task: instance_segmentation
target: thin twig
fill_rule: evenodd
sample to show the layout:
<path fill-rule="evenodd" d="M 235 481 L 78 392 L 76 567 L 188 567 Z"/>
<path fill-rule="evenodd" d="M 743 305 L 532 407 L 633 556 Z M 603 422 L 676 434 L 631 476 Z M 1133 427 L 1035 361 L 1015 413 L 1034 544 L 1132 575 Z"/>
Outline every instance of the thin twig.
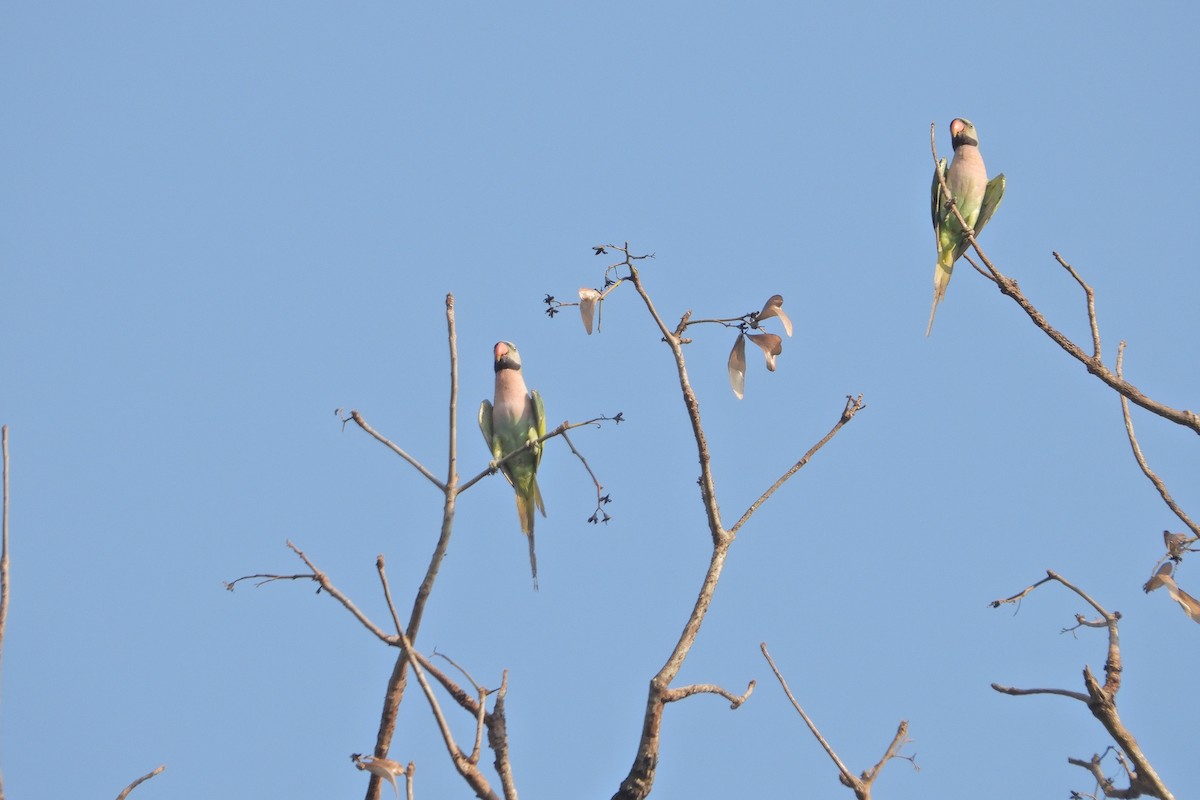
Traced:
<path fill-rule="evenodd" d="M 763 503 L 791 477 L 808 463 L 810 459 L 834 437 L 842 427 L 852 419 L 857 412 L 865 407 L 861 394 L 856 398 L 852 396 L 847 396 L 845 406 L 838 421 L 822 439 L 815 444 L 805 453 L 803 457 L 777 479 L 744 513 L 740 519 L 731 527 L 730 532 L 736 534 Z"/>
<path fill-rule="evenodd" d="M 350 410 L 350 418 L 362 429 L 378 441 L 383 444 L 406 461 L 437 487 L 444 492 L 447 486 L 437 478 L 422 464 L 393 442 L 374 429 L 357 410 Z"/>
<path fill-rule="evenodd" d="M 472 763 L 478 763 L 486 717 L 486 698 L 489 693 L 487 689 L 479 685 L 473 678 L 468 671 L 446 655 L 435 651 L 434 655 L 439 656 L 444 659 L 463 674 L 474 689 L 478 696 L 473 713 L 477 722 L 475 742 L 471 756 Z"/>
<path fill-rule="evenodd" d="M 465 754 L 457 744 L 442 711 L 432 687 L 427 680 L 421 662 L 425 660 L 415 653 L 412 642 L 401 630 L 396 637 L 426 699 L 453 763 L 458 771 L 480 798 L 487 800 L 499 800 L 486 778 L 469 755 Z"/>
<path fill-rule="evenodd" d="M 1200 529 L 1174 500 L 1164 483 L 1149 466 L 1142 452 L 1135 434 L 1128 401 L 1125 396 L 1121 394 L 1121 406 L 1126 431 L 1135 458 L 1140 468 L 1156 489 L 1168 507 L 1192 532 L 1194 536 L 1200 536 Z M 1121 378 L 1123 371 L 1123 360 L 1126 342 L 1122 340 L 1119 344 L 1116 366 L 1116 375 Z"/>
<path fill-rule="evenodd" d="M 1007 598 L 992 601 L 989 606 L 997 609 L 1000 605 L 1014 603 L 1018 601 L 1035 589 L 1053 579 L 1048 576 L 1032 584 L 1016 594 Z"/>
<path fill-rule="evenodd" d="M 1016 696 L 1046 694 L 1063 696 L 1080 701 L 1086 705 L 1089 701 L 1089 697 L 1085 694 L 1078 692 L 1063 689 L 1047 688 L 1039 688 L 1023 689 L 1011 687 L 996 683 L 992 683 L 991 688 L 1000 693 Z"/>
<path fill-rule="evenodd" d="M 603 487 L 585 458 L 578 450 L 564 430 L 562 437 L 574 455 L 578 458 L 593 481 L 596 491 L 596 510 L 588 520 L 591 522 L 603 521 L 607 523 L 611 518 L 601 507 L 610 500 L 603 493 Z M 617 419 L 621 418 L 622 414 L 618 413 Z"/>
<path fill-rule="evenodd" d="M 722 687 L 712 684 L 696 684 L 670 689 L 664 692 L 661 699 L 665 703 L 678 701 L 697 694 L 705 693 L 718 695 L 730 701 L 731 709 L 736 709 L 746 702 L 753 692 L 757 682 L 751 679 L 746 690 L 742 695 L 736 695 Z"/>
<path fill-rule="evenodd" d="M 798 702 L 770 654 L 764 641 L 760 646 L 761 651 L 789 700 L 813 735 L 839 770 L 839 782 L 852 789 L 859 800 L 870 800 L 872 785 L 886 763 L 893 757 L 897 757 L 898 751 L 907 741 L 907 721 L 900 722 L 896 733 L 880 760 L 871 768 L 858 777 L 847 767 Z"/>
<path fill-rule="evenodd" d="M 450 390 L 448 414 L 449 418 L 448 452 L 447 459 L 447 477 L 445 487 L 453 487 L 457 482 L 457 414 L 458 392 L 458 363 L 454 298 L 452 293 L 448 293 L 445 298 L 446 316 L 447 320 L 450 369 Z"/>
<path fill-rule="evenodd" d="M 1085 293 L 1088 318 L 1093 340 L 1093 360 L 1101 361 L 1102 350 L 1098 322 L 1095 307 L 1095 298 L 1093 288 L 1086 283 L 1073 267 L 1062 258 L 1058 252 L 1052 252 L 1053 256 L 1058 262 L 1078 283 Z M 1119 367 L 1116 375 L 1121 378 Z"/>
<path fill-rule="evenodd" d="M 292 580 L 310 580 L 319 583 L 316 576 L 311 573 L 295 574 L 264 574 L 263 573 L 242 576 L 231 581 L 224 582 L 224 587 L 229 591 L 234 591 L 237 583 L 244 581 L 260 579 L 254 585 L 256 588 L 275 581 Z"/>
<path fill-rule="evenodd" d="M 365 627 L 378 638 L 388 644 L 393 644 L 393 638 L 374 623 L 343 593 L 329 580 L 327 575 L 320 571 L 304 552 L 288 540 L 287 545 L 312 571 L 312 578 L 318 582 L 323 590 L 340 603 Z"/>
<path fill-rule="evenodd" d="M 399 618 L 391 596 L 390 587 L 385 570 L 385 560 L 383 554 L 378 554 L 376 563 L 377 571 L 380 579 L 386 602 L 396 630 L 398 634 L 401 629 Z"/>
<path fill-rule="evenodd" d="M 604 421 L 623 421 L 622 415 L 618 413 L 617 417 L 611 417 L 602 416 L 580 422 L 572 423 L 565 421 L 539 438 L 529 440 L 519 447 L 505 454 L 500 458 L 492 462 L 483 470 L 459 486 L 458 493 L 464 492 L 481 480 L 499 471 L 500 467 L 520 454 L 530 451 L 555 437 L 564 436 L 566 431 L 587 426 L 595 425 Z"/>
<path fill-rule="evenodd" d="M 792 705 L 801 717 L 821 746 L 837 767 L 843 777 L 853 780 L 855 776 L 841 760 L 837 753 L 823 736 L 812 720 L 802 708 L 791 691 L 786 680 L 781 673 L 770 654 L 765 643 L 760 643 L 760 649 Z"/>
<path fill-rule="evenodd" d="M 159 766 L 155 769 L 135 780 L 129 785 L 117 796 L 117 800 L 125 800 L 133 790 L 142 783 L 162 773 L 165 769 L 165 764 Z"/>

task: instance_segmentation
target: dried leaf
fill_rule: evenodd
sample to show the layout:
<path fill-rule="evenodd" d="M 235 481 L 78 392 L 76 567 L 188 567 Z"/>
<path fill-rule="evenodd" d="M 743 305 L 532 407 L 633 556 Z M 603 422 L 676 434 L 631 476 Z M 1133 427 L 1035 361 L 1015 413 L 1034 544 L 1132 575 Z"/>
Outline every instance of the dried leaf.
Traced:
<path fill-rule="evenodd" d="M 751 339 L 753 343 L 762 349 L 766 358 L 767 368 L 771 371 L 775 371 L 776 367 L 776 357 L 782 352 L 782 338 L 776 334 L 766 333 L 761 333 L 757 334 L 746 334 L 747 338 Z"/>
<path fill-rule="evenodd" d="M 760 321 L 772 317 L 778 317 L 787 335 L 791 338 L 793 331 L 792 324 L 789 318 L 782 309 L 783 299 L 781 295 L 776 294 L 769 298 L 756 318 Z"/>
<path fill-rule="evenodd" d="M 1171 594 L 1172 598 L 1178 603 L 1193 621 L 1200 623 L 1200 601 L 1185 592 L 1181 589 L 1176 588 Z"/>
<path fill-rule="evenodd" d="M 1156 572 L 1143 586 L 1144 592 L 1148 593 L 1158 589 L 1165 585 L 1174 583 L 1172 576 L 1172 564 L 1169 562 L 1163 564 Z"/>
<path fill-rule="evenodd" d="M 593 329 L 593 317 L 602 296 L 600 292 L 592 288 L 582 286 L 579 290 L 581 316 L 586 332 L 590 335 Z"/>
<path fill-rule="evenodd" d="M 1200 624 L 1200 601 L 1178 587 L 1172 576 L 1173 569 L 1171 562 L 1163 564 L 1144 586 L 1144 591 L 1149 592 L 1166 585 L 1170 597 L 1176 601 L 1188 616 L 1194 621 Z"/>
<path fill-rule="evenodd" d="M 405 768 L 393 760 L 371 756 L 367 756 L 355 761 L 356 767 L 361 770 L 365 770 L 391 783 L 396 794 L 397 800 L 399 800 L 399 791 L 395 776 L 405 774 Z"/>
<path fill-rule="evenodd" d="M 746 362 L 745 357 L 745 335 L 739 334 L 728 360 L 728 371 L 732 390 L 738 399 L 743 399 Z"/>

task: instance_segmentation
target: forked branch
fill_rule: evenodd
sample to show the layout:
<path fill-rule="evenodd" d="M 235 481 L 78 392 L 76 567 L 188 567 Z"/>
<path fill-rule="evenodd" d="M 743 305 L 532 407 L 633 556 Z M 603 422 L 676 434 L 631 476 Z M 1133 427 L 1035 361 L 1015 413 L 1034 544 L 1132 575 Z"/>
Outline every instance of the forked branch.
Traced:
<path fill-rule="evenodd" d="M 1151 412 L 1200 434 L 1200 415 L 1188 410 L 1176 409 L 1152 399 L 1104 364 L 1101 358 L 1100 333 L 1095 311 L 1093 292 L 1074 269 L 1055 252 L 1054 257 L 1063 268 L 1068 271 L 1084 290 L 1086 298 L 1093 353 L 1089 355 L 1068 337 L 1049 324 L 1043 315 L 1021 291 L 1016 281 L 1000 272 L 976 241 L 973 230 L 966 223 L 955 203 L 949 201 L 948 206 L 964 230 L 970 243 L 1002 293 L 1012 299 L 1028 315 L 1032 322 L 1067 353 L 1081 363 L 1088 371 L 1129 401 Z M 935 138 L 935 126 L 931 125 L 930 140 L 935 170 L 938 160 Z M 939 181 L 945 196 L 951 197 L 944 175 L 939 175 Z"/>
<path fill-rule="evenodd" d="M 906 719 L 900 722 L 896 733 L 880 759 L 874 766 L 856 776 L 844 763 L 795 698 L 782 674 L 769 653 L 765 641 L 759 645 L 761 651 L 791 703 L 813 735 L 838 769 L 840 783 L 854 791 L 857 800 L 870 800 L 873 784 L 887 762 L 894 758 L 907 758 L 899 755 L 899 750 L 909 741 L 907 737 L 908 725 Z"/>
<path fill-rule="evenodd" d="M 1111 796 L 1137 797 L 1142 794 L 1166 800 L 1174 800 L 1173 796 L 1157 774 L 1135 738 L 1124 725 L 1117 711 L 1116 697 L 1120 689 L 1122 670 L 1118 631 L 1119 613 L 1108 611 L 1085 592 L 1053 571 L 1047 571 L 1047 577 L 1009 598 L 992 602 L 992 607 L 1015 601 L 1048 582 L 1057 582 L 1074 592 L 1092 607 L 1102 617 L 1102 626 L 1108 631 L 1108 644 L 1105 665 L 1105 682 L 1101 684 L 1087 665 L 1083 670 L 1085 693 L 1075 692 L 1062 689 L 1022 689 L 992 684 L 993 690 L 1014 696 L 1040 694 L 1060 695 L 1083 702 L 1112 738 L 1120 752 L 1129 760 L 1129 787 L 1120 794 L 1105 793 Z M 1082 622 L 1083 618 L 1077 614 L 1076 619 Z"/>
<path fill-rule="evenodd" d="M 650 792 L 653 786 L 660 747 L 661 728 L 664 709 L 669 702 L 700 693 L 716 693 L 730 700 L 732 707 L 737 709 L 755 687 L 752 681 L 743 695 L 736 695 L 725 689 L 707 684 L 673 689 L 671 685 L 692 648 L 711 602 L 730 548 L 738 530 L 784 481 L 797 471 L 862 408 L 861 399 L 848 398 L 840 418 L 831 431 L 754 503 L 732 530 L 722 525 L 709 449 L 701 418 L 698 399 L 691 385 L 682 346 L 685 341 L 682 336 L 689 318 L 687 313 L 674 331 L 667 325 L 653 303 L 627 244 L 620 247 L 607 245 L 626 254 L 622 264 L 628 271 L 627 281 L 633 285 L 671 352 L 676 366 L 679 387 L 695 441 L 700 469 L 699 485 L 712 545 L 710 561 L 694 605 L 675 646 L 662 667 L 650 681 L 641 735 L 633 764 L 614 796 L 614 800 L 643 800 Z"/>

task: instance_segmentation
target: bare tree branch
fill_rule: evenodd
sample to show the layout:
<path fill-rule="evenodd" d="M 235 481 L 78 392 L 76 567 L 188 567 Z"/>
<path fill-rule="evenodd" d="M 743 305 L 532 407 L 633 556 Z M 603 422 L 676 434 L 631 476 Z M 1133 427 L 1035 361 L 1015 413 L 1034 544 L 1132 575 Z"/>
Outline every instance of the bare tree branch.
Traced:
<path fill-rule="evenodd" d="M 433 713 L 444 743 L 458 772 L 482 800 L 499 800 L 486 778 L 471 757 L 463 752 L 455 740 L 431 686 L 428 682 L 415 654 L 412 644 L 405 632 L 399 631 L 397 637 L 404 653 Z"/>
<path fill-rule="evenodd" d="M 601 506 L 609 502 L 609 498 L 602 493 L 604 488 L 592 470 L 586 459 L 577 449 L 564 430 L 562 436 L 573 454 L 578 458 L 591 478 L 595 487 L 597 496 L 595 513 L 587 520 L 594 523 L 600 521 L 607 522 L 611 519 Z M 619 422 L 624 416 L 619 412 L 614 419 Z"/>
<path fill-rule="evenodd" d="M 1016 281 L 1001 273 L 977 243 L 973 229 L 966 224 L 945 182 L 945 176 L 939 174 L 939 182 L 946 197 L 950 198 L 947 205 L 958 220 L 971 245 L 988 270 L 1002 294 L 1012 298 L 1030 318 L 1033 323 L 1066 352 L 1081 363 L 1089 372 L 1130 401 L 1151 412 L 1200 434 L 1200 415 L 1188 410 L 1179 410 L 1158 402 L 1147 396 L 1136 387 L 1113 372 L 1102 362 L 1099 352 L 1099 331 L 1095 316 L 1092 293 L 1073 268 L 1055 253 L 1055 257 L 1083 288 L 1088 298 L 1089 322 L 1092 331 L 1094 355 L 1089 356 L 1067 336 L 1050 325 L 1042 314 L 1022 293 Z M 930 137 L 931 149 L 936 170 L 938 159 L 935 141 L 935 125 L 931 124 Z"/>
<path fill-rule="evenodd" d="M 374 429 L 357 410 L 350 410 L 350 417 L 360 428 L 405 460 L 431 482 L 440 490 L 445 491 L 447 486 L 435 477 L 431 471 L 400 447 Z"/>
<path fill-rule="evenodd" d="M 885 764 L 893 758 L 900 757 L 897 752 L 907 741 L 908 724 L 904 719 L 899 723 L 897 731 L 882 757 L 873 767 L 857 776 L 848 768 L 797 701 L 769 652 L 764 641 L 760 649 L 788 698 L 818 742 L 839 770 L 839 781 L 855 792 L 857 800 L 870 800 L 872 786 Z"/>
<path fill-rule="evenodd" d="M 725 529 L 721 521 L 709 449 L 701 419 L 698 399 L 691 385 L 682 348 L 685 341 L 682 335 L 690 317 L 690 312 L 684 314 L 678 327 L 673 331 L 667 326 L 648 293 L 627 242 L 622 246 L 606 245 L 625 254 L 625 260 L 618 265 L 628 269 L 629 276 L 622 278 L 631 282 L 672 353 L 676 366 L 679 386 L 696 445 L 700 469 L 699 484 L 712 544 L 710 561 L 694 605 L 675 646 L 662 667 L 650 681 L 641 735 L 633 763 L 613 798 L 617 800 L 643 800 L 653 788 L 660 746 L 662 718 L 666 704 L 690 690 L 672 690 L 671 685 L 695 641 L 712 599 L 730 548 L 736 536 L 736 529 Z M 723 690 L 717 690 L 736 708 L 745 697 L 737 698 Z M 835 427 L 833 434 L 845 423 L 843 419 Z M 751 512 L 767 498 L 763 496 Z M 749 511 L 739 524 L 744 523 Z"/>
<path fill-rule="evenodd" d="M 1200 528 L 1174 500 L 1163 482 L 1149 466 L 1141 450 L 1135 434 L 1128 401 L 1123 394 L 1121 400 L 1122 413 L 1128 438 L 1135 458 L 1140 468 L 1156 489 L 1168 507 L 1192 532 L 1194 536 L 1200 536 Z M 1123 370 L 1123 360 L 1126 343 L 1122 340 L 1119 345 L 1116 366 L 1116 375 L 1121 378 Z"/>
<path fill-rule="evenodd" d="M 393 621 L 397 634 L 402 630 L 398 615 L 391 595 L 390 588 L 385 569 L 385 560 L 383 554 L 378 554 L 376 562 L 377 572 L 379 576 L 387 605 Z"/>
<path fill-rule="evenodd" d="M 698 694 L 706 693 L 719 695 L 730 701 L 731 709 L 737 709 L 750 697 L 756 685 L 756 681 L 750 680 L 747 689 L 742 695 L 735 695 L 728 690 L 713 684 L 697 684 L 670 689 L 664 692 L 662 698 L 664 703 L 674 702 Z"/>
<path fill-rule="evenodd" d="M 372 621 L 342 592 L 331 582 L 326 574 L 319 570 L 306 554 L 290 541 L 286 544 L 312 571 L 312 579 L 319 583 L 322 589 L 346 608 L 369 631 L 386 644 L 394 644 L 394 638 L 381 629 Z"/>
<path fill-rule="evenodd" d="M 808 463 L 810 459 L 834 437 L 846 423 L 850 421 L 856 413 L 866 407 L 861 394 L 856 398 L 852 396 L 847 396 L 845 406 L 838 421 L 824 437 L 809 449 L 801 459 L 788 470 L 749 507 L 731 529 L 731 533 L 736 534 L 762 504 L 791 477 Z"/>
<path fill-rule="evenodd" d="M 1054 689 L 1016 689 L 992 683 L 993 690 L 1011 695 L 1056 694 L 1085 702 L 1093 715 L 1102 724 L 1121 752 L 1127 756 L 1131 765 L 1129 795 L 1112 795 L 1106 788 L 1105 795 L 1136 797 L 1143 793 L 1164 800 L 1174 800 L 1174 796 L 1159 777 L 1135 738 L 1124 725 L 1117 712 L 1116 697 L 1121 687 L 1122 665 L 1119 643 L 1118 624 L 1121 614 L 1108 611 L 1085 592 L 1053 571 L 1047 570 L 1047 579 L 1041 580 L 1014 597 L 1022 596 L 1048 581 L 1058 582 L 1078 595 L 1099 613 L 1108 632 L 1108 644 L 1105 665 L 1105 682 L 1101 685 L 1088 666 L 1084 666 L 1083 677 L 1086 694 Z M 1008 601 L 997 601 L 993 607 Z"/>
<path fill-rule="evenodd" d="M 504 797 L 508 800 L 517 800 L 517 792 L 513 776 L 507 736 L 506 722 L 507 670 L 502 673 L 502 681 L 495 700 L 493 710 L 487 717 L 489 746 L 495 754 L 493 765 L 500 778 Z"/>
<path fill-rule="evenodd" d="M 125 800 L 133 790 L 142 783 L 162 773 L 165 769 L 165 765 L 161 765 L 148 773 L 138 778 L 129 785 L 117 795 L 117 800 Z"/>
<path fill-rule="evenodd" d="M 565 436 L 566 431 L 587 426 L 595 425 L 604 421 L 612 421 L 619 422 L 623 421 L 622 415 L 618 413 L 617 417 L 611 417 L 602 416 L 580 422 L 572 423 L 565 421 L 539 438 L 531 439 L 520 447 L 507 453 L 502 457 L 490 463 L 488 467 L 459 486 L 458 493 L 464 492 L 481 480 L 496 473 L 500 467 L 518 455 L 533 449 L 551 439 L 560 436 Z"/>
<path fill-rule="evenodd" d="M 1058 695 L 1067 697 L 1077 700 L 1086 704 L 1089 702 L 1089 697 L 1082 693 L 1062 689 L 1044 688 L 1040 688 L 1022 689 L 1011 687 L 996 683 L 992 683 L 991 688 L 1000 693 L 1016 696 L 1044 694 Z"/>
<path fill-rule="evenodd" d="M 426 605 L 450 542 L 459 489 L 456 469 L 458 372 L 456 324 L 453 294 L 448 293 L 445 298 L 448 346 L 450 363 L 449 437 L 448 441 L 449 461 L 447 481 L 444 485 L 432 480 L 443 488 L 444 495 L 442 519 L 438 539 L 424 577 L 417 591 L 406 631 L 410 641 L 416 641 Z M 403 650 L 398 656 L 387 684 L 374 753 L 378 757 L 385 757 L 389 751 L 407 681 L 407 655 Z M 377 777 L 371 777 L 365 800 L 377 800 L 381 786 Z"/>

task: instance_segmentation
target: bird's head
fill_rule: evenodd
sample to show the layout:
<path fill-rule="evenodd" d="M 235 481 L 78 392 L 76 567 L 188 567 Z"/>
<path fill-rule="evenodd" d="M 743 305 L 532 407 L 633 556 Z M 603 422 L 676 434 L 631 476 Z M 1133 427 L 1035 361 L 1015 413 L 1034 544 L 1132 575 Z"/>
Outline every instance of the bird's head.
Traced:
<path fill-rule="evenodd" d="M 956 149 L 963 145 L 979 146 L 975 126 L 968 120 L 961 118 L 956 118 L 951 122 L 950 127 L 953 148 Z"/>
<path fill-rule="evenodd" d="M 510 342 L 502 341 L 496 343 L 494 349 L 494 371 L 498 373 L 504 369 L 510 369 L 519 371 L 521 368 L 521 360 L 516 346 Z"/>

